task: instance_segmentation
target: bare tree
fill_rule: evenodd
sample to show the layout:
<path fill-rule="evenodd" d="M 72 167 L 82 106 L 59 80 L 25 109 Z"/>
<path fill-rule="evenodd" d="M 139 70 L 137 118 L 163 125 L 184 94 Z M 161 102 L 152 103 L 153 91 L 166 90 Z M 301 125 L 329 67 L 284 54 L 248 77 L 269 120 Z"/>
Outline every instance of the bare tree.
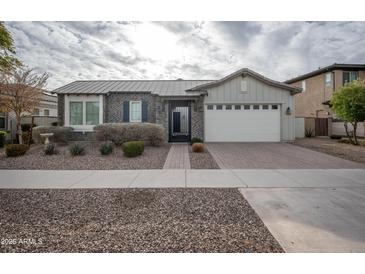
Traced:
<path fill-rule="evenodd" d="M 2 111 L 9 112 L 13 111 L 15 113 L 16 119 L 17 134 L 19 138 L 19 143 L 22 143 L 21 128 L 20 124 L 22 115 L 23 115 L 27 112 L 32 113 L 37 106 L 38 106 L 42 96 L 42 89 L 46 84 L 48 77 L 48 73 L 39 74 L 28 68 L 23 68 L 17 69 L 9 73 L 4 73 L 0 75 L 0 108 Z"/>

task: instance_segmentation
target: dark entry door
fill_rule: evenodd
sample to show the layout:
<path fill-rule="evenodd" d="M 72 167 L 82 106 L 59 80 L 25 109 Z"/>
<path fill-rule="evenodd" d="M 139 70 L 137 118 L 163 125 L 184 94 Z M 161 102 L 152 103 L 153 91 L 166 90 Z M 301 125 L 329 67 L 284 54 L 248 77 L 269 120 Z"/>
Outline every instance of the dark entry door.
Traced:
<path fill-rule="evenodd" d="M 328 118 L 315 118 L 315 135 L 318 136 L 328 136 Z"/>
<path fill-rule="evenodd" d="M 170 101 L 169 106 L 169 142 L 189 142 L 191 138 L 191 107 L 189 101 Z"/>

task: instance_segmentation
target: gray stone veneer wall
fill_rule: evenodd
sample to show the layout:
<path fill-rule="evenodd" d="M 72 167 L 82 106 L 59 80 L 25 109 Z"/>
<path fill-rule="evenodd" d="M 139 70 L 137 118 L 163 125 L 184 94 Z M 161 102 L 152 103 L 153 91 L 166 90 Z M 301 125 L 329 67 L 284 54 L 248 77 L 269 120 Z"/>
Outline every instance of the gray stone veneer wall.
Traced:
<path fill-rule="evenodd" d="M 58 124 L 59 126 L 63 126 L 65 121 L 64 120 L 64 113 L 65 109 L 64 106 L 65 96 L 60 94 L 59 93 L 57 97 L 58 99 Z"/>
<path fill-rule="evenodd" d="M 191 132 L 192 130 L 191 137 L 193 138 L 195 137 L 200 138 L 204 140 L 204 101 L 202 95 L 198 100 L 194 101 L 192 101 L 191 108 Z"/>
<path fill-rule="evenodd" d="M 149 93 L 111 93 L 105 96 L 105 116 L 104 123 L 114 123 L 123 122 L 123 116 L 122 118 L 123 108 L 123 101 L 148 101 L 148 122 L 152 123 L 156 123 L 156 111 L 155 96 L 153 96 Z"/>

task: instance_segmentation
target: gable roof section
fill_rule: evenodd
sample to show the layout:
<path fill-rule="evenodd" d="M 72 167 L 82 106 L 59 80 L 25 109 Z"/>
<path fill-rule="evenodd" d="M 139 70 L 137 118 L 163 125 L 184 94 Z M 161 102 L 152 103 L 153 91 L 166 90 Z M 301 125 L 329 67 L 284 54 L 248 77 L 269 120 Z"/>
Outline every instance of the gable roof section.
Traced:
<path fill-rule="evenodd" d="M 248 75 L 271 86 L 273 86 L 291 91 L 293 93 L 297 93 L 301 92 L 301 88 L 296 87 L 280 82 L 270 79 L 266 77 L 247 68 L 243 68 L 219 80 L 214 81 L 200 85 L 194 87 L 187 90 L 188 91 L 200 91 L 205 90 L 208 88 L 214 87 L 219 85 L 229 80 L 241 75 Z"/>
<path fill-rule="evenodd" d="M 212 82 L 212 80 L 118 80 L 102 81 L 96 80 L 94 81 L 76 81 L 56 89 L 52 92 L 59 94 L 104 94 L 118 92 L 144 93 L 145 92 L 161 96 L 181 96 L 200 95 L 198 94 L 190 94 L 185 91 L 195 86 Z"/>
<path fill-rule="evenodd" d="M 337 69 L 341 69 L 345 70 L 348 69 L 352 70 L 356 69 L 365 70 L 365 64 L 340 64 L 334 63 L 334 64 L 318 69 L 313 71 L 296 77 L 289 80 L 285 81 L 285 83 L 289 84 L 306 79 L 310 77 L 314 76 Z"/>

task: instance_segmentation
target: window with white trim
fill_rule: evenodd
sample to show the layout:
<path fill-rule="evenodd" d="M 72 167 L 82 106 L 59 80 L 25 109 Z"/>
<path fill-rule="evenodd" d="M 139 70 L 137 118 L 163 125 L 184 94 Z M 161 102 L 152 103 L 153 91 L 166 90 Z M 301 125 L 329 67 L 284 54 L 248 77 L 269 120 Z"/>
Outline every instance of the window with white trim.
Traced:
<path fill-rule="evenodd" d="M 216 105 L 216 110 L 222 110 L 223 109 L 223 105 Z"/>
<path fill-rule="evenodd" d="M 236 110 L 241 110 L 241 105 L 235 105 L 234 108 Z"/>
<path fill-rule="evenodd" d="M 83 102 L 70 102 L 69 107 L 70 105 L 70 112 L 69 110 L 70 115 L 69 120 L 70 125 L 83 125 Z"/>
<path fill-rule="evenodd" d="M 98 125 L 99 123 L 99 102 L 86 102 L 86 125 Z"/>
<path fill-rule="evenodd" d="M 260 105 L 253 105 L 253 109 L 255 110 L 259 110 L 260 109 Z"/>
<path fill-rule="evenodd" d="M 44 116 L 49 116 L 49 109 L 44 109 Z"/>
<path fill-rule="evenodd" d="M 250 105 L 244 105 L 244 110 L 250 110 Z"/>
<path fill-rule="evenodd" d="M 351 82 L 355 80 L 358 80 L 358 72 L 356 71 L 344 71 L 343 74 L 343 85 L 345 85 L 347 83 Z"/>
<path fill-rule="evenodd" d="M 301 82 L 302 92 L 305 92 L 306 90 L 306 81 L 304 80 Z"/>
<path fill-rule="evenodd" d="M 325 82 L 326 86 L 331 84 L 332 80 L 332 74 L 333 73 L 329 72 L 325 74 Z"/>
<path fill-rule="evenodd" d="M 130 122 L 141 122 L 142 120 L 142 105 L 141 101 L 130 101 Z"/>
<path fill-rule="evenodd" d="M 227 110 L 232 110 L 232 105 L 226 105 L 225 108 Z"/>
<path fill-rule="evenodd" d="M 262 105 L 262 109 L 264 110 L 268 110 L 269 109 L 269 105 Z"/>
<path fill-rule="evenodd" d="M 214 108 L 214 106 L 212 105 L 207 105 L 207 110 L 213 110 Z"/>

